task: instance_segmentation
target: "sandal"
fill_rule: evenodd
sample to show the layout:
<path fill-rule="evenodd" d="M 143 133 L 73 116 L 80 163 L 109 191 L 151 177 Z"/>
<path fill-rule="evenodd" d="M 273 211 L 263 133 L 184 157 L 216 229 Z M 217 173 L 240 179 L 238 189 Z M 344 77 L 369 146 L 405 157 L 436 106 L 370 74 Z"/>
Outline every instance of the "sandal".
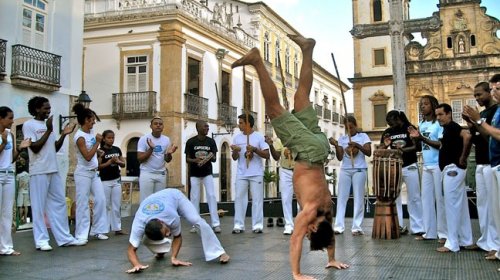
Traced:
<path fill-rule="evenodd" d="M 9 254 L 0 254 L 0 256 L 20 256 L 21 254 L 21 253 L 17 251 L 13 251 Z"/>
<path fill-rule="evenodd" d="M 351 235 L 356 236 L 360 236 L 365 234 L 361 231 L 355 231 L 351 233 L 353 234 Z"/>
<path fill-rule="evenodd" d="M 436 249 L 436 251 L 442 253 L 447 253 L 452 251 L 446 247 L 442 246 L 444 247 L 440 247 Z"/>

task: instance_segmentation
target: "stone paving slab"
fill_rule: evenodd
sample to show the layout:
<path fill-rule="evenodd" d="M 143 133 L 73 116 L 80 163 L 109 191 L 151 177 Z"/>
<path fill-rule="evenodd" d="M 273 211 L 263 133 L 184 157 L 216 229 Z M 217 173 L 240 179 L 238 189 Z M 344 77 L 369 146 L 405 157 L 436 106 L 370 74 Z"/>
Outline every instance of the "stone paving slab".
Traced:
<path fill-rule="evenodd" d="M 216 261 L 205 263 L 199 236 L 188 232 L 189 226 L 184 224 L 183 244 L 179 258 L 193 263 L 193 267 L 174 267 L 170 265 L 168 257 L 159 261 L 144 247 L 138 248 L 138 255 L 143 264 L 149 264 L 150 268 L 139 274 L 129 275 L 123 272 L 130 267 L 126 254 L 129 236 L 117 236 L 111 235 L 109 240 L 104 241 L 92 239 L 86 246 L 62 248 L 51 242 L 54 250 L 50 252 L 41 252 L 34 249 L 32 231 L 17 232 L 14 236 L 15 248 L 23 254 L 18 257 L 0 257 L 0 279 L 34 279 L 38 280 L 77 279 L 193 279 L 201 280 L 222 279 L 240 280 L 253 279 L 291 279 L 290 267 L 288 261 L 288 247 L 289 237 L 282 234 L 283 228 L 277 227 L 265 228 L 263 234 L 254 234 L 249 231 L 238 235 L 231 234 L 233 218 L 225 215 L 221 220 L 223 232 L 218 235 L 223 245 L 232 258 L 228 265 L 221 265 Z M 354 237 L 347 230 L 344 234 L 336 236 L 337 244 L 337 259 L 350 264 L 351 268 L 344 270 L 324 269 L 327 260 L 326 252 L 309 252 L 308 241 L 304 241 L 304 251 L 302 257 L 302 272 L 321 279 L 500 279 L 500 273 L 496 270 L 500 266 L 500 262 L 484 260 L 483 251 L 466 251 L 442 254 L 434 251 L 440 245 L 435 241 L 416 241 L 413 236 L 407 235 L 395 240 L 375 240 L 371 238 L 372 219 L 365 219 L 364 224 L 365 235 Z M 474 237 L 478 238 L 478 221 L 473 219 Z M 124 228 L 130 229 L 131 218 L 124 218 Z M 351 220 L 346 218 L 346 229 L 350 228 Z M 247 228 L 251 228 L 249 218 L 247 218 Z"/>

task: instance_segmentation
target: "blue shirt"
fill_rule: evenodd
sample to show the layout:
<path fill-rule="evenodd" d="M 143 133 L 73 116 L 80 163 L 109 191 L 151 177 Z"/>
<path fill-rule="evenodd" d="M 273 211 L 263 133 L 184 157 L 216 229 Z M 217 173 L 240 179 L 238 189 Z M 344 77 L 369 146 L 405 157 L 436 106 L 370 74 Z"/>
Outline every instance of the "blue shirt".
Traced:
<path fill-rule="evenodd" d="M 489 153 L 491 166 L 494 167 L 500 164 L 500 141 L 495 140 L 493 137 L 490 137 L 489 144 Z M 500 107 L 498 107 L 493 117 L 491 124 L 494 128 L 500 129 Z"/>
<path fill-rule="evenodd" d="M 431 140 L 435 141 L 439 140 L 439 136 L 443 134 L 443 127 L 441 127 L 438 121 L 422 121 L 419 126 L 419 130 L 422 136 Z M 439 150 L 428 145 L 422 141 L 422 145 L 423 165 L 426 166 L 433 166 L 439 164 Z"/>

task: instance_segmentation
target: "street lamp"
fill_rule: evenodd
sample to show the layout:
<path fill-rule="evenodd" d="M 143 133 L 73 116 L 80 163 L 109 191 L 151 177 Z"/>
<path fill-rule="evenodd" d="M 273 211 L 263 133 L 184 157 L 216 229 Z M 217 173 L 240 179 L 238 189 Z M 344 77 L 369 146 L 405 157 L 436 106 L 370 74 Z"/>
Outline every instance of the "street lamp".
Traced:
<path fill-rule="evenodd" d="M 82 104 L 85 108 L 89 108 L 90 104 L 92 101 L 88 95 L 87 96 L 86 91 L 82 90 L 76 101 L 76 103 L 78 103 Z M 65 116 L 59 115 L 59 133 L 62 133 L 63 129 L 63 124 L 70 119 L 76 117 L 75 115 Z"/>

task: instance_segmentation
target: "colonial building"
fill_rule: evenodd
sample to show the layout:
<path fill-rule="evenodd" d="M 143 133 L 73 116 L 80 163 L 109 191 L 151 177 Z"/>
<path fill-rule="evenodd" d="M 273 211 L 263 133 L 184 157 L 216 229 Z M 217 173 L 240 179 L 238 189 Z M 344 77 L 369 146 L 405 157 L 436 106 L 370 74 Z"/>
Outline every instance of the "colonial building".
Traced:
<path fill-rule="evenodd" d="M 411 122 L 418 123 L 419 117 L 418 102 L 421 96 L 428 94 L 435 96 L 439 101 L 452 104 L 454 120 L 463 124 L 460 113 L 464 104 L 476 105 L 473 95 L 473 86 L 479 82 L 485 81 L 500 70 L 500 41 L 496 34 L 500 24 L 498 19 L 487 14 L 487 8 L 480 6 L 481 0 L 440 0 L 438 6 L 439 10 L 427 18 L 409 19 L 409 0 L 404 0 L 402 4 L 405 38 L 404 56 L 405 64 L 406 92 L 401 93 L 406 99 L 407 114 Z M 370 0 L 353 0 L 354 27 L 352 31 L 354 44 L 355 64 L 355 76 L 349 80 L 353 83 L 354 95 L 354 114 L 362 128 L 369 133 L 374 142 L 378 142 L 382 131 L 386 128 L 385 114 L 394 108 L 393 59 L 399 55 L 391 53 L 390 18 L 390 1 Z M 423 38 L 427 40 L 425 46 L 413 40 L 411 32 L 421 32 Z M 363 110 L 367 104 L 371 105 L 368 110 Z"/>
<path fill-rule="evenodd" d="M 219 151 L 217 161 L 214 165 L 214 176 L 217 195 L 220 201 L 232 201 L 236 163 L 230 159 L 230 146 L 233 134 L 237 132 L 237 115 L 248 110 L 256 119 L 255 129 L 272 136 L 272 129 L 265 115 L 258 77 L 252 67 L 231 69 L 231 64 L 254 46 L 260 49 L 270 74 L 276 82 L 282 101 L 287 101 L 293 109 L 293 94 L 297 85 L 301 60 L 300 50 L 285 34 L 298 32 L 264 3 L 260 2 L 252 4 L 240 1 L 148 0 L 143 1 L 123 0 L 85 0 L 84 56 L 85 60 L 85 87 L 94 101 L 91 106 L 100 116 L 102 121 L 96 125 L 96 131 L 111 129 L 116 132 L 115 143 L 126 153 L 127 163 L 126 176 L 138 176 L 138 164 L 135 156 L 138 138 L 150 131 L 149 122 L 153 116 L 160 116 L 165 122 L 164 132 L 179 148 L 169 166 L 169 186 L 183 188 L 187 185 L 187 167 L 185 163 L 184 144 L 191 137 L 196 135 L 195 122 L 200 119 L 208 122 Z M 314 69 L 315 78 L 311 100 L 321 118 L 321 126 L 330 134 L 340 134 L 343 129 L 339 124 L 340 114 L 340 100 L 338 80 L 316 63 Z M 269 162 L 270 168 L 274 168 L 274 163 Z"/>
<path fill-rule="evenodd" d="M 18 141 L 23 139 L 22 126 L 25 121 L 34 118 L 29 114 L 27 106 L 28 100 L 34 96 L 43 96 L 50 100 L 52 109 L 54 132 L 59 135 L 59 116 L 68 116 L 71 104 L 76 100 L 82 89 L 82 79 L 83 15 L 84 0 L 71 1 L 57 0 L 50 1 L 42 0 L 11 0 L 0 2 L 0 86 L 1 106 L 9 106 L 14 112 L 14 123 L 12 130 Z M 58 154 L 58 162 L 60 167 L 61 175 L 65 178 L 68 171 L 69 162 L 68 155 L 68 138 Z"/>

